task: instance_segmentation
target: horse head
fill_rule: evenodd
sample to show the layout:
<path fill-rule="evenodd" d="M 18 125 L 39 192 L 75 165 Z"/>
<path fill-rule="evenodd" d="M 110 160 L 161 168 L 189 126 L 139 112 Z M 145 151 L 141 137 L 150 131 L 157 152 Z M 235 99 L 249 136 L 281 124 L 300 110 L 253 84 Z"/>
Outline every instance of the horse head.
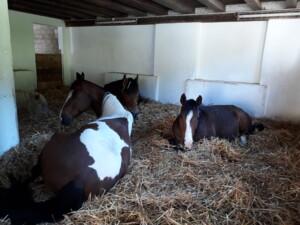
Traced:
<path fill-rule="evenodd" d="M 104 89 L 97 85 L 84 79 L 84 73 L 76 73 L 76 80 L 72 84 L 68 95 L 62 108 L 59 116 L 62 124 L 66 125 L 70 125 L 73 119 L 80 115 L 81 113 L 86 111 L 91 108 L 95 112 L 98 118 L 101 114 L 101 103 L 105 92 Z"/>
<path fill-rule="evenodd" d="M 137 105 L 139 97 L 139 95 L 138 74 L 135 79 L 126 77 L 126 74 L 124 74 L 123 79 L 115 81 L 112 82 L 105 85 L 104 88 L 107 91 L 117 96 L 117 97 L 123 106 L 132 113 L 135 118 L 138 114 Z"/>
<path fill-rule="evenodd" d="M 202 97 L 200 94 L 196 100 L 196 101 L 192 99 L 186 100 L 186 98 L 185 94 L 182 94 L 180 100 L 182 106 L 179 114 L 175 120 L 172 127 L 173 134 L 178 145 L 179 144 L 183 144 L 184 148 L 189 150 L 192 146 L 193 141 L 193 137 L 195 133 L 196 129 L 198 125 L 198 120 L 200 111 L 199 108 L 202 102 Z"/>

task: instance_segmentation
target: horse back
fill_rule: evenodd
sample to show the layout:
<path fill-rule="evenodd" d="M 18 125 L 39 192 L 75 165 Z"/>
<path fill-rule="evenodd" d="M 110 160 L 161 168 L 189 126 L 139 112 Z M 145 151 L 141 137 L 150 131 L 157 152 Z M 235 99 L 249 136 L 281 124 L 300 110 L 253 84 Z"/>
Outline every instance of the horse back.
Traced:
<path fill-rule="evenodd" d="M 66 184 L 73 180 L 79 185 L 84 188 L 86 198 L 90 194 L 98 194 L 108 190 L 113 187 L 116 183 L 124 174 L 129 164 L 131 152 L 130 149 L 130 137 L 128 133 L 128 126 L 124 126 L 124 122 L 125 118 L 121 119 L 115 119 L 88 124 L 77 131 L 73 133 L 62 133 L 54 134 L 43 150 L 41 160 L 42 175 L 46 186 L 50 189 L 55 192 L 59 191 Z M 100 124 L 106 123 L 109 131 L 117 133 L 120 137 L 115 142 L 108 146 L 109 140 L 112 134 L 108 132 L 105 128 L 100 126 Z M 126 143 L 122 149 L 117 149 L 120 145 L 120 140 Z M 92 141 L 90 146 L 85 140 Z M 110 169 L 114 169 L 115 173 L 110 173 Z M 86 134 L 88 139 L 81 139 Z M 120 160 L 115 160 L 115 156 Z"/>
<path fill-rule="evenodd" d="M 195 139 L 198 140 L 203 138 L 216 137 L 225 138 L 231 140 L 237 137 L 242 133 L 246 132 L 251 126 L 251 117 L 245 112 L 241 109 L 235 106 L 231 105 L 216 105 L 214 106 L 200 106 L 199 124 L 198 125 Z"/>

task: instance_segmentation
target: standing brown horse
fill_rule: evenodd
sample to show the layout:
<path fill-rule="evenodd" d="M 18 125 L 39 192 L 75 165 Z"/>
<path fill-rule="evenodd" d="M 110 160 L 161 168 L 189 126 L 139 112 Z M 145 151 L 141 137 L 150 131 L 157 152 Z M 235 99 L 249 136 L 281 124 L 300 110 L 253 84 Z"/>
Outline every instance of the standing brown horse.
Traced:
<path fill-rule="evenodd" d="M 126 74 L 124 74 L 123 79 L 112 82 L 105 85 L 104 88 L 107 91 L 117 96 L 117 97 L 122 104 L 129 107 L 131 112 L 132 112 L 134 117 L 136 117 L 138 113 L 137 106 L 137 105 L 139 98 L 139 91 L 138 78 L 138 74 L 135 79 L 126 77 Z"/>
<path fill-rule="evenodd" d="M 84 200 L 86 200 L 90 194 L 95 195 L 101 194 L 109 190 L 116 184 L 119 179 L 123 177 L 129 165 L 132 151 L 130 138 L 133 121 L 133 117 L 131 113 L 125 109 L 114 95 L 109 93 L 104 96 L 102 107 L 102 116 L 93 122 L 87 124 L 78 130 L 71 133 L 57 133 L 53 135 L 42 151 L 39 162 L 39 166 L 41 170 L 42 177 L 45 185 L 57 195 L 51 199 L 41 203 L 36 203 L 27 196 L 21 196 L 21 202 L 16 202 L 10 205 L 11 199 L 15 200 L 17 190 L 16 186 L 9 189 L 0 189 L 0 216 L 8 214 L 13 224 L 32 224 L 44 222 L 51 222 L 62 219 L 64 214 L 80 208 Z M 23 194 L 31 195 L 29 190 L 24 187 Z M 3 202 L 9 204 L 4 206 Z M 8 193 L 11 198 L 7 197 Z"/>
<path fill-rule="evenodd" d="M 73 119 L 80 115 L 81 113 L 91 109 L 95 112 L 98 118 L 101 114 L 101 104 L 103 100 L 104 95 L 107 90 L 91 82 L 84 79 L 84 73 L 76 73 L 76 80 L 72 84 L 68 95 L 62 108 L 59 116 L 62 124 L 66 125 L 70 125 Z M 138 86 L 134 84 L 129 85 L 117 92 L 118 96 L 115 91 L 108 91 L 117 96 L 122 105 L 134 115 L 135 117 L 137 113 L 137 102 L 138 98 L 136 97 L 138 92 Z M 124 82 L 125 85 L 129 82 Z"/>
<path fill-rule="evenodd" d="M 182 94 L 180 101 L 182 105 L 180 113 L 174 122 L 172 128 L 173 134 L 178 145 L 179 144 L 183 144 L 185 149 L 191 149 L 193 141 L 198 141 L 203 138 L 218 137 L 230 140 L 240 137 L 244 145 L 246 140 L 243 134 L 250 134 L 257 128 L 260 130 L 264 129 L 263 124 L 252 124 L 252 118 L 244 111 L 242 109 L 232 105 L 201 106 L 202 100 L 202 96 L 199 95 L 196 101 L 192 99 L 186 100 L 185 94 Z"/>

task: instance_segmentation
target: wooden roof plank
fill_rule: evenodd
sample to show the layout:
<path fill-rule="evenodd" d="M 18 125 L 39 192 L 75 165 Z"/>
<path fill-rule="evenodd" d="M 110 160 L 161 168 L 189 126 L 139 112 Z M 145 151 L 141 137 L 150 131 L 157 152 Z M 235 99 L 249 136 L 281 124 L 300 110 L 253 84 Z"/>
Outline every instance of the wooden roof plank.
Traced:
<path fill-rule="evenodd" d="M 87 2 L 95 4 L 99 6 L 106 7 L 104 8 L 112 9 L 119 12 L 129 14 L 127 15 L 141 16 L 145 16 L 147 15 L 146 12 L 140 10 L 124 5 L 117 2 L 112 1 L 108 0 L 85 0 L 85 2 Z"/>
<path fill-rule="evenodd" d="M 111 17 L 109 16 L 116 17 L 120 17 L 127 16 L 127 14 L 122 13 L 112 10 L 105 8 L 99 6 L 94 4 L 81 1 L 68 0 L 64 0 L 64 2 L 70 5 L 78 7 L 81 9 L 83 9 L 88 10 L 93 13 L 93 15 L 101 16 L 106 17 Z"/>
<path fill-rule="evenodd" d="M 191 14 L 195 13 L 195 8 L 185 2 L 183 1 L 185 0 L 152 0 L 155 2 L 173 10 L 173 11 L 181 13 L 191 13 Z"/>
<path fill-rule="evenodd" d="M 151 1 L 145 0 L 116 0 L 117 2 L 125 4 L 135 8 L 142 9 L 140 10 L 146 11 L 150 13 L 153 13 L 157 15 L 167 15 L 168 13 L 168 9 L 165 7 L 161 5 Z"/>
<path fill-rule="evenodd" d="M 214 10 L 218 12 L 225 12 L 225 6 L 221 1 L 217 0 L 197 0 L 201 3 L 209 8 Z"/>
<path fill-rule="evenodd" d="M 296 8 L 297 6 L 297 0 L 286 0 L 286 8 Z"/>

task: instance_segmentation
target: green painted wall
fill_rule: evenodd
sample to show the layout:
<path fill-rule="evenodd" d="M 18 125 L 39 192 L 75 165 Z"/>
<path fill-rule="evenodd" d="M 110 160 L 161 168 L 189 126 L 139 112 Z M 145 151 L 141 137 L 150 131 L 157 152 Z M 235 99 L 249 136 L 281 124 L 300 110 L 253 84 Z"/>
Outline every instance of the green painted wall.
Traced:
<path fill-rule="evenodd" d="M 0 29 L 1 33 L 0 38 L 0 155 L 6 151 L 10 148 L 18 144 L 19 142 L 18 126 L 17 119 L 17 114 L 14 93 L 14 84 L 12 64 L 12 54 L 11 47 L 10 32 L 8 12 L 7 1 L 0 0 Z"/>
<path fill-rule="evenodd" d="M 14 72 L 15 83 L 16 89 L 29 90 L 35 90 L 37 86 L 35 58 L 34 40 L 33 25 L 35 23 L 55 26 L 62 27 L 63 39 L 63 50 L 62 54 L 63 72 L 63 80 L 64 84 L 70 84 L 70 41 L 69 28 L 65 28 L 64 21 L 56 19 L 24 13 L 9 10 L 9 18 L 11 34 L 12 51 L 13 59 L 13 69 L 25 69 L 30 71 L 24 71 Z"/>

